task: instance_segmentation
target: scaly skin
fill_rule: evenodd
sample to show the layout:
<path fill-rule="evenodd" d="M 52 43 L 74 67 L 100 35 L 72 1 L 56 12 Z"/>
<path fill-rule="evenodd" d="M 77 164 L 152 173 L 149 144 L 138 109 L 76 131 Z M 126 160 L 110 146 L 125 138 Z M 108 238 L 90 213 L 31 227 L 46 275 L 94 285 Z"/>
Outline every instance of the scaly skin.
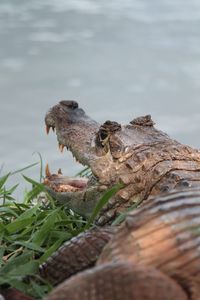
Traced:
<path fill-rule="evenodd" d="M 66 178 L 60 174 L 56 175 L 47 174 L 45 181 L 47 188 L 52 195 L 70 208 L 82 215 L 88 217 L 101 197 L 105 190 L 117 183 L 122 183 L 123 187 L 115 196 L 111 198 L 107 205 L 103 208 L 96 221 L 97 225 L 103 225 L 112 222 L 118 214 L 126 210 L 136 202 L 140 203 L 151 197 L 176 188 L 199 186 L 200 182 L 200 152 L 188 146 L 182 145 L 154 127 L 150 116 L 140 117 L 123 126 L 115 122 L 107 121 L 102 125 L 89 118 L 82 109 L 78 108 L 78 103 L 74 101 L 62 101 L 50 109 L 46 116 L 45 120 L 48 132 L 51 127 L 55 128 L 60 148 L 67 147 L 79 162 L 90 167 L 93 175 L 88 182 L 84 179 L 81 186 L 81 179 Z"/>
<path fill-rule="evenodd" d="M 55 127 L 59 143 L 68 147 L 80 162 L 90 167 L 95 178 L 83 184 L 81 188 L 77 188 L 80 184 L 81 179 L 64 178 L 60 175 L 47 174 L 46 183 L 48 190 L 59 200 L 71 208 L 86 216 L 90 214 L 105 189 L 119 182 L 123 183 L 123 188 L 113 197 L 102 211 L 97 220 L 97 224 L 102 225 L 108 223 L 121 212 L 131 206 L 137 199 L 142 203 L 141 208 L 129 214 L 116 233 L 109 233 L 109 238 L 113 236 L 103 250 L 95 266 L 91 270 L 87 270 L 73 276 L 56 287 L 46 300 L 62 299 L 77 300 L 123 299 L 127 300 L 132 299 L 142 300 L 165 299 L 195 300 L 200 299 L 200 250 L 200 189 L 198 188 L 200 179 L 200 152 L 171 139 L 165 134 L 155 129 L 150 116 L 142 117 L 133 120 L 130 125 L 122 126 L 115 122 L 106 121 L 102 126 L 87 117 L 76 102 L 63 101 L 52 108 L 46 116 L 47 129 Z M 78 257 L 73 262 L 76 271 L 79 256 L 83 257 L 87 252 L 86 236 L 94 234 L 90 231 L 76 238 L 75 242 L 70 241 L 42 266 L 43 274 L 46 274 L 52 283 L 56 284 L 64 279 L 63 272 L 66 268 L 66 278 L 76 272 L 67 272 L 71 267 L 69 253 L 80 244 Z M 99 242 L 94 236 L 95 246 Z M 156 198 L 155 195 L 165 194 Z M 54 271 L 57 266 L 56 275 Z"/>
<path fill-rule="evenodd" d="M 40 274 L 51 282 L 51 284 L 56 285 L 72 275 L 77 273 L 83 270 L 94 266 L 105 245 L 106 245 L 116 231 L 116 227 L 107 227 L 95 228 L 86 232 L 82 233 L 68 241 L 55 253 L 45 263 L 40 266 Z"/>
<path fill-rule="evenodd" d="M 128 214 L 126 219 L 118 229 L 103 250 L 99 258 L 95 267 L 90 270 L 85 271 L 73 276 L 61 284 L 48 296 L 46 300 L 62 300 L 66 299 L 66 294 L 68 300 L 94 300 L 107 299 L 114 300 L 118 299 L 157 300 L 165 299 L 168 300 L 175 299 L 186 300 L 184 299 L 196 300 L 200 300 L 200 188 L 172 192 L 167 194 L 147 201 L 146 205 Z"/>
<path fill-rule="evenodd" d="M 101 212 L 96 221 L 100 225 L 108 224 L 121 212 L 125 210 L 138 200 L 143 204 L 140 208 L 128 214 L 126 219 L 118 229 L 105 227 L 90 230 L 69 241 L 63 246 L 41 266 L 41 274 L 46 277 L 55 285 L 62 282 L 47 296 L 46 300 L 100 300 L 104 299 L 115 300 L 172 300 L 200 300 L 200 188 L 195 188 L 200 183 L 200 155 L 199 151 L 183 145 L 172 139 L 162 132 L 155 129 L 150 116 L 142 117 L 133 120 L 130 125 L 122 126 L 115 122 L 106 121 L 102 126 L 85 115 L 84 111 L 78 108 L 78 104 L 74 101 L 62 101 L 48 112 L 45 119 L 48 132 L 50 127 L 56 128 L 56 132 L 61 150 L 65 146 L 69 148 L 77 159 L 83 164 L 91 168 L 93 176 L 90 180 L 63 177 L 60 173 L 52 176 L 47 168 L 45 183 L 50 193 L 70 208 L 87 217 L 90 213 L 106 189 L 119 182 L 123 183 L 123 188 L 110 200 L 108 204 Z M 97 259 L 96 266 L 88 270 L 83 270 L 95 264 Z M 156 198 L 151 196 L 169 192 Z M 79 274 L 72 275 L 82 270 Z"/>

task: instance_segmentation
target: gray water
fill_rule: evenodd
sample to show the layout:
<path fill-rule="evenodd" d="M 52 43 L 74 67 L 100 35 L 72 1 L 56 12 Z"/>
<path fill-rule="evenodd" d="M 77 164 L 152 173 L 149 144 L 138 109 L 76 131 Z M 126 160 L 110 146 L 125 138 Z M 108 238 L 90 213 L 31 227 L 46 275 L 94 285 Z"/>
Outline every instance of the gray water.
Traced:
<path fill-rule="evenodd" d="M 45 163 L 49 162 L 51 169 L 55 172 L 61 165 L 65 174 L 73 174 L 82 168 L 73 161 L 70 153 L 60 154 L 58 150 L 55 135 L 46 136 L 44 129 L 44 115 L 48 109 L 62 99 L 76 99 L 91 116 L 100 122 L 110 119 L 125 123 L 140 115 L 151 114 L 158 127 L 182 142 L 200 148 L 199 130 L 200 125 L 200 0 L 50 0 L 0 0 L 0 160 L 1 174 L 21 168 L 38 160 L 38 156 L 33 152 L 40 152 Z M 39 166 L 24 173 L 38 180 Z M 19 178 L 12 177 L 11 182 L 23 181 Z"/>

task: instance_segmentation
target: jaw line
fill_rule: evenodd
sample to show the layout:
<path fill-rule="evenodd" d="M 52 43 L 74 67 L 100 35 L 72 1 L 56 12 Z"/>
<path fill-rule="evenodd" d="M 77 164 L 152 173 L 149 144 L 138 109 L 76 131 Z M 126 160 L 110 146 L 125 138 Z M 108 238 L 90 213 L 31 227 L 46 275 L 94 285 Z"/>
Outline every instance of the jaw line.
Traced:
<path fill-rule="evenodd" d="M 100 191 L 99 186 L 102 184 L 99 184 L 98 171 L 99 168 L 96 168 L 96 164 L 98 164 L 99 159 L 95 155 L 91 149 L 95 149 L 93 144 L 95 135 L 99 127 L 99 124 L 92 120 L 90 124 L 95 125 L 93 130 L 87 133 L 87 125 L 85 128 L 85 133 L 83 129 L 79 134 L 83 133 L 83 139 L 84 143 L 81 148 L 79 140 L 76 146 L 77 137 L 75 133 L 75 125 L 72 124 L 73 127 L 60 130 L 58 125 L 56 121 L 52 115 L 48 116 L 48 114 L 46 118 L 47 133 L 49 132 L 50 128 L 55 129 L 60 150 L 63 151 L 65 147 L 70 151 L 77 161 L 86 166 L 91 167 L 92 174 L 97 178 L 97 182 L 93 184 L 89 180 L 87 185 L 83 189 L 79 189 L 75 191 L 57 191 L 46 181 L 45 185 L 48 192 L 54 198 L 60 203 L 65 205 L 76 212 L 85 217 L 89 216 L 98 202 L 104 191 Z M 73 177 L 73 181 L 80 180 L 76 178 L 78 177 Z M 60 175 L 53 174 L 58 177 Z M 48 179 L 48 175 L 44 180 Z M 70 139 L 66 138 L 70 136 Z M 75 138 L 73 141 L 73 136 Z"/>
<path fill-rule="evenodd" d="M 46 176 L 44 180 L 44 184 L 46 189 L 48 193 L 62 205 L 63 205 L 86 218 L 88 218 L 97 204 L 103 193 L 102 191 L 99 191 L 99 182 L 97 178 L 96 182 L 92 182 L 95 178 L 92 171 L 91 179 L 87 177 L 72 177 L 64 176 L 61 174 L 51 174 L 48 167 L 48 170 L 46 167 Z M 80 183 L 82 186 L 80 189 Z"/>
<path fill-rule="evenodd" d="M 46 184 L 46 189 L 48 193 L 62 205 L 63 205 L 84 217 L 88 218 L 97 204 L 102 194 L 103 193 L 98 190 L 98 185 L 90 186 L 86 186 L 84 189 L 73 192 L 67 191 L 69 192 L 57 192 L 47 185 Z"/>

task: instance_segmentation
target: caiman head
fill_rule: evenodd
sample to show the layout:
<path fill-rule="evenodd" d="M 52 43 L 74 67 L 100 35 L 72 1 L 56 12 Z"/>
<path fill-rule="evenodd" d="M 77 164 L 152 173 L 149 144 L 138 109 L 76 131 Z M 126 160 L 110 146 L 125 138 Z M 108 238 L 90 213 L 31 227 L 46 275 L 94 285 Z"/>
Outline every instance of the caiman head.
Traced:
<path fill-rule="evenodd" d="M 55 129 L 61 151 L 65 147 L 70 150 L 77 161 L 91 169 L 92 175 L 88 178 L 66 177 L 61 174 L 50 174 L 47 167 L 45 182 L 44 182 L 49 192 L 58 200 L 73 210 L 86 217 L 89 216 L 99 200 L 106 190 L 116 184 L 120 182 L 123 186 L 102 210 L 98 218 L 97 223 L 102 224 L 106 223 L 114 219 L 118 213 L 133 205 L 135 201 L 142 200 L 148 197 L 152 189 L 152 187 L 163 171 L 160 171 L 155 167 L 166 160 L 174 160 L 168 145 L 181 145 L 170 139 L 167 135 L 160 131 L 156 130 L 150 116 L 140 117 L 123 126 L 114 121 L 107 121 L 102 125 L 88 117 L 82 109 L 78 107 L 78 103 L 74 101 L 62 101 L 50 109 L 45 118 L 46 127 L 48 133 L 50 128 Z"/>

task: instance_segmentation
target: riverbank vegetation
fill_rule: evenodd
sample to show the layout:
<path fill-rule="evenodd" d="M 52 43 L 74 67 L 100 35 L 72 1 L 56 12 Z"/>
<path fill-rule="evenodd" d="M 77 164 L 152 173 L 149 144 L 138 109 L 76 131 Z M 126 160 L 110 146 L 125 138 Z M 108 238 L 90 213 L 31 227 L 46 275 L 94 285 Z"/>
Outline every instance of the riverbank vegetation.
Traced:
<path fill-rule="evenodd" d="M 116 193 L 120 186 L 115 186 L 106 192 L 94 210 L 89 220 L 86 220 L 69 209 L 59 205 L 45 192 L 45 188 L 42 183 L 43 179 L 42 172 L 42 164 L 41 162 L 40 177 L 38 182 L 22 174 L 22 178 L 29 184 L 29 188 L 18 202 L 13 195 L 18 185 L 17 184 L 10 188 L 6 188 L 11 176 L 15 175 L 15 173 L 23 172 L 26 168 L 0 177 L 0 248 L 0 286 L 4 288 L 13 287 L 37 299 L 41 299 L 53 288 L 48 282 L 40 277 L 38 270 L 41 263 L 45 262 L 48 257 L 60 247 L 63 243 L 79 233 L 93 226 L 93 222 L 103 205 L 105 205 L 111 196 Z M 83 175 L 88 174 L 88 169 L 80 173 Z"/>

